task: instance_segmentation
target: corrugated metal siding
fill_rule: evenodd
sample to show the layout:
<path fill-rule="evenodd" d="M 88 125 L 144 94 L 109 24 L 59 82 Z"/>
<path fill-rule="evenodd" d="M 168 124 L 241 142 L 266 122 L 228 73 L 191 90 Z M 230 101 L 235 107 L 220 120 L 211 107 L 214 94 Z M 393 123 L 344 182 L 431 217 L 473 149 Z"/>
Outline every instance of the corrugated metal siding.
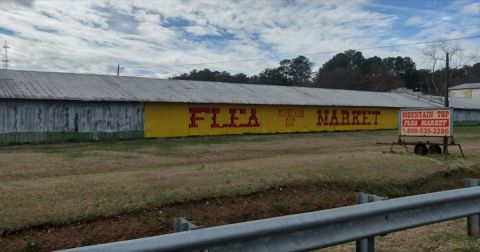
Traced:
<path fill-rule="evenodd" d="M 451 97 L 449 98 L 450 102 L 450 106 L 456 109 L 465 110 L 479 110 L 480 112 L 480 99 L 468 98 Z"/>
<path fill-rule="evenodd" d="M 27 99 L 75 100 L 88 101 L 125 101 L 148 102 L 193 103 L 242 104 L 285 105 L 351 106 L 386 107 L 414 107 L 427 108 L 435 105 L 398 94 L 381 92 L 370 92 L 332 89 L 309 88 L 263 85 L 236 84 L 228 83 L 156 79 L 148 78 L 108 76 L 85 74 L 57 73 L 8 70 L 0 70 L 0 98 Z"/>
<path fill-rule="evenodd" d="M 57 140 L 100 138 L 106 135 L 98 133 L 115 133 L 116 136 L 130 138 L 128 132 L 137 132 L 130 135 L 137 137 L 141 137 L 138 132 L 143 132 L 143 104 L 139 103 L 97 102 L 74 102 L 52 101 L 18 100 L 0 100 L 0 134 L 4 135 L 2 138 L 4 142 L 36 142 L 51 138 Z"/>
<path fill-rule="evenodd" d="M 454 121 L 455 125 L 474 125 L 480 124 L 480 110 L 467 110 L 455 109 L 454 112 Z"/>

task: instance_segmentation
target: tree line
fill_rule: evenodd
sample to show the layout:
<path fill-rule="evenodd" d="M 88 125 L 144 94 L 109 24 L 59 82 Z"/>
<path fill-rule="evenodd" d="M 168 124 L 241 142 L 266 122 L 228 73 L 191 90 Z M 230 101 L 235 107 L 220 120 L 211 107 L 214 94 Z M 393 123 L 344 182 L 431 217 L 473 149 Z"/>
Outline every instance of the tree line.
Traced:
<path fill-rule="evenodd" d="M 395 88 L 405 87 L 411 89 L 421 90 L 426 93 L 438 95 L 443 93 L 445 89 L 439 88 L 445 80 L 445 68 L 436 69 L 434 65 L 433 69 L 417 69 L 414 61 L 409 57 L 389 57 L 383 58 L 376 56 L 365 58 L 360 51 L 348 50 L 333 56 L 314 72 L 313 64 L 305 55 L 280 61 L 278 67 L 265 69 L 258 74 L 249 76 L 243 73 L 234 74 L 224 71 L 212 71 L 208 69 L 197 70 L 171 77 L 171 79 L 208 81 L 238 83 L 261 84 L 273 85 L 296 86 L 373 91 L 388 91 Z M 450 72 L 450 86 L 468 82 L 480 82 L 480 62 L 472 65 L 464 64 L 453 67 Z M 434 63 L 438 66 L 438 62 Z"/>

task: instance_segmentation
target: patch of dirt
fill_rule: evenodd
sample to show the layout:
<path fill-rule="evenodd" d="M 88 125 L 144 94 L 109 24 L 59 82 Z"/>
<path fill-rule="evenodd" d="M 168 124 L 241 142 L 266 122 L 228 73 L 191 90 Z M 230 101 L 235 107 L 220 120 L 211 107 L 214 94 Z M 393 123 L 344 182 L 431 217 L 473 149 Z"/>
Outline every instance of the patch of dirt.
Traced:
<path fill-rule="evenodd" d="M 354 200 L 354 194 L 340 190 L 331 190 L 327 186 L 312 185 L 301 188 L 275 188 L 261 193 L 232 198 L 219 198 L 181 204 L 167 205 L 161 208 L 153 208 L 139 212 L 116 216 L 111 218 L 99 219 L 66 224 L 61 226 L 56 226 L 32 228 L 22 231 L 3 235 L 0 241 L 1 251 L 12 251 L 26 249 L 27 244 L 32 242 L 39 245 L 39 251 L 47 251 L 66 248 L 144 237 L 168 233 L 173 230 L 172 219 L 176 216 L 183 216 L 200 226 L 212 226 L 265 218 L 282 215 L 337 207 L 352 204 Z"/>

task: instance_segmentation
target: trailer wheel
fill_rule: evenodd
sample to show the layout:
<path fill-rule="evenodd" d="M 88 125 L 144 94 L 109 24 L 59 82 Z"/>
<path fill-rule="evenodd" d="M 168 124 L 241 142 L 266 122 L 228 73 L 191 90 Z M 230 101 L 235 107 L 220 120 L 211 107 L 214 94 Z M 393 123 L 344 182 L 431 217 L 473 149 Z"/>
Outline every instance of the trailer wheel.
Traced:
<path fill-rule="evenodd" d="M 415 154 L 423 156 L 427 154 L 428 150 L 427 146 L 424 144 L 417 144 L 414 149 Z"/>
<path fill-rule="evenodd" d="M 438 145 L 431 145 L 430 148 L 430 153 L 435 154 L 441 154 L 442 152 L 442 148 Z"/>

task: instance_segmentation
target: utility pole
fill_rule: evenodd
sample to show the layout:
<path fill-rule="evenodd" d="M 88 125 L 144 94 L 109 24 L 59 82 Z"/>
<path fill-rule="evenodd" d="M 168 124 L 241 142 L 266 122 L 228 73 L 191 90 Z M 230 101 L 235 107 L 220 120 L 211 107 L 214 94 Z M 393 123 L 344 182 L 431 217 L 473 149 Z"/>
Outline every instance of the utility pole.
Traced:
<path fill-rule="evenodd" d="M 445 103 L 444 105 L 447 110 L 449 107 L 449 54 L 447 51 L 446 56 L 446 73 L 445 92 L 445 99 L 444 97 Z M 449 138 L 448 136 L 444 136 L 443 143 L 444 151 L 445 155 L 448 154 L 448 142 Z"/>
<path fill-rule="evenodd" d="M 445 108 L 448 108 L 449 106 L 449 53 L 446 53 L 446 76 L 445 93 Z"/>
<path fill-rule="evenodd" d="M 120 72 L 120 70 L 126 69 L 124 67 L 120 67 L 119 63 L 118 65 L 117 63 L 117 76 L 119 76 Z"/>
<path fill-rule="evenodd" d="M 9 47 L 7 45 L 7 41 L 5 41 L 5 43 L 3 47 L 5 50 L 5 59 L 2 60 L 2 61 L 4 64 L 4 68 L 7 69 L 8 69 L 8 49 Z"/>

